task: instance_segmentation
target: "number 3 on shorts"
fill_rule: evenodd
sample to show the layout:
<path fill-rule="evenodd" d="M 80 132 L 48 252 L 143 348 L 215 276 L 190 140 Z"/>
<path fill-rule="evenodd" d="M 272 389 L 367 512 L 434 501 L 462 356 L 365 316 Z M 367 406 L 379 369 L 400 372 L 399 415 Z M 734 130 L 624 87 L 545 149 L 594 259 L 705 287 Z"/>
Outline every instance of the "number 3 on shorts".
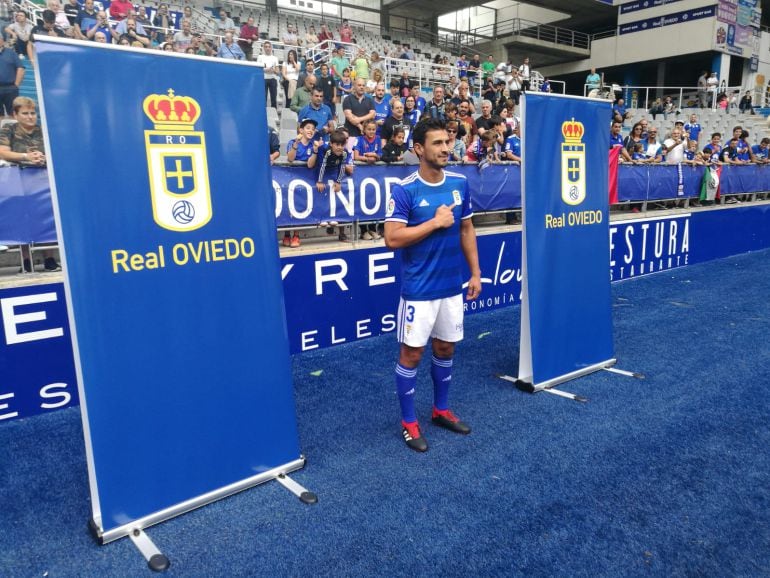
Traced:
<path fill-rule="evenodd" d="M 407 305 L 407 312 L 406 321 L 410 323 L 414 321 L 414 316 L 415 310 L 414 306 L 409 305 L 408 307 Z"/>

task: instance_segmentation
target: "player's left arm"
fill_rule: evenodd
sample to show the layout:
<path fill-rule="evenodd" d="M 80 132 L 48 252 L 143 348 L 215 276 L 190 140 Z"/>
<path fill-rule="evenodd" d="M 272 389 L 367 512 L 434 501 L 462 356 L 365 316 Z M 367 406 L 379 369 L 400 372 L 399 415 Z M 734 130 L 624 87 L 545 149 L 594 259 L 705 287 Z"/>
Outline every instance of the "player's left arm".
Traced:
<path fill-rule="evenodd" d="M 461 238 L 461 247 L 464 255 L 469 267 L 471 274 L 468 284 L 468 288 L 466 300 L 472 300 L 478 297 L 481 292 L 481 277 L 475 229 L 471 218 L 462 219 L 460 232 Z"/>

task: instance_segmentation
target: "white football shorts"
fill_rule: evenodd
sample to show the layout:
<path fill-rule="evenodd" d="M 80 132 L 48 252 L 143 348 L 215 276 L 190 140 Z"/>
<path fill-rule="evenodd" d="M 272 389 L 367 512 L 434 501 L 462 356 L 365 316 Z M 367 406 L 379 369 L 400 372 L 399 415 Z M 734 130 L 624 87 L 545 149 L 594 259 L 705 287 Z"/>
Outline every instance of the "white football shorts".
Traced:
<path fill-rule="evenodd" d="M 463 293 L 451 297 L 426 301 L 415 301 L 400 299 L 397 322 L 397 334 L 399 342 L 412 347 L 424 347 L 428 342 L 429 338 L 437 338 L 443 341 L 454 343 L 463 340 Z"/>

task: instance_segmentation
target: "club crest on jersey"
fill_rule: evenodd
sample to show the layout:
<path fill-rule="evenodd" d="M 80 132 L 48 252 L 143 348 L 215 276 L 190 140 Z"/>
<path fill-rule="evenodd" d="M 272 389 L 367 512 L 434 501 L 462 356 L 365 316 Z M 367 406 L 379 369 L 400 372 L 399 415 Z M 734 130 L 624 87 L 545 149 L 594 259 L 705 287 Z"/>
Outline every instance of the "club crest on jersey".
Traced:
<path fill-rule="evenodd" d="M 154 130 L 145 130 L 145 139 L 153 216 L 155 222 L 162 228 L 178 232 L 191 231 L 202 227 L 212 218 L 212 210 L 204 133 L 193 128 L 201 113 L 200 105 L 191 97 L 175 95 L 173 90 L 169 89 L 167 95 L 151 94 L 143 100 L 143 111 L 153 123 Z"/>
<path fill-rule="evenodd" d="M 584 125 L 573 118 L 564 122 L 561 129 L 563 137 L 561 148 L 561 196 L 563 201 L 569 205 L 579 205 L 585 200 L 586 194 L 585 175 L 586 169 L 585 162 L 585 144 L 581 142 L 584 134 Z"/>
<path fill-rule="evenodd" d="M 395 210 L 395 200 L 391 197 L 388 202 L 387 204 L 386 211 L 386 217 L 388 217 L 392 216 Z"/>
<path fill-rule="evenodd" d="M 460 206 L 462 203 L 462 198 L 461 193 L 457 190 L 453 190 L 452 192 L 453 200 L 455 205 Z"/>

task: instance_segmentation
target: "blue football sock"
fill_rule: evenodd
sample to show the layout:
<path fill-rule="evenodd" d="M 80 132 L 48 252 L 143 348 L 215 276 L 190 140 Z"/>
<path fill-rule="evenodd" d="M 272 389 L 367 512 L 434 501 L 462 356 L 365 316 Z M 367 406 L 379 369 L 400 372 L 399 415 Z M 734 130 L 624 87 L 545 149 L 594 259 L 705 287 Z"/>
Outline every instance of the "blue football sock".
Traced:
<path fill-rule="evenodd" d="M 395 371 L 397 389 L 403 422 L 409 423 L 417 421 L 414 403 L 414 398 L 417 368 L 407 368 L 397 363 Z"/>
<path fill-rule="evenodd" d="M 434 406 L 439 410 L 444 410 L 448 409 L 449 388 L 451 381 L 452 368 L 453 362 L 452 358 L 446 359 L 441 359 L 433 355 L 432 357 L 431 374 L 434 386 Z"/>

